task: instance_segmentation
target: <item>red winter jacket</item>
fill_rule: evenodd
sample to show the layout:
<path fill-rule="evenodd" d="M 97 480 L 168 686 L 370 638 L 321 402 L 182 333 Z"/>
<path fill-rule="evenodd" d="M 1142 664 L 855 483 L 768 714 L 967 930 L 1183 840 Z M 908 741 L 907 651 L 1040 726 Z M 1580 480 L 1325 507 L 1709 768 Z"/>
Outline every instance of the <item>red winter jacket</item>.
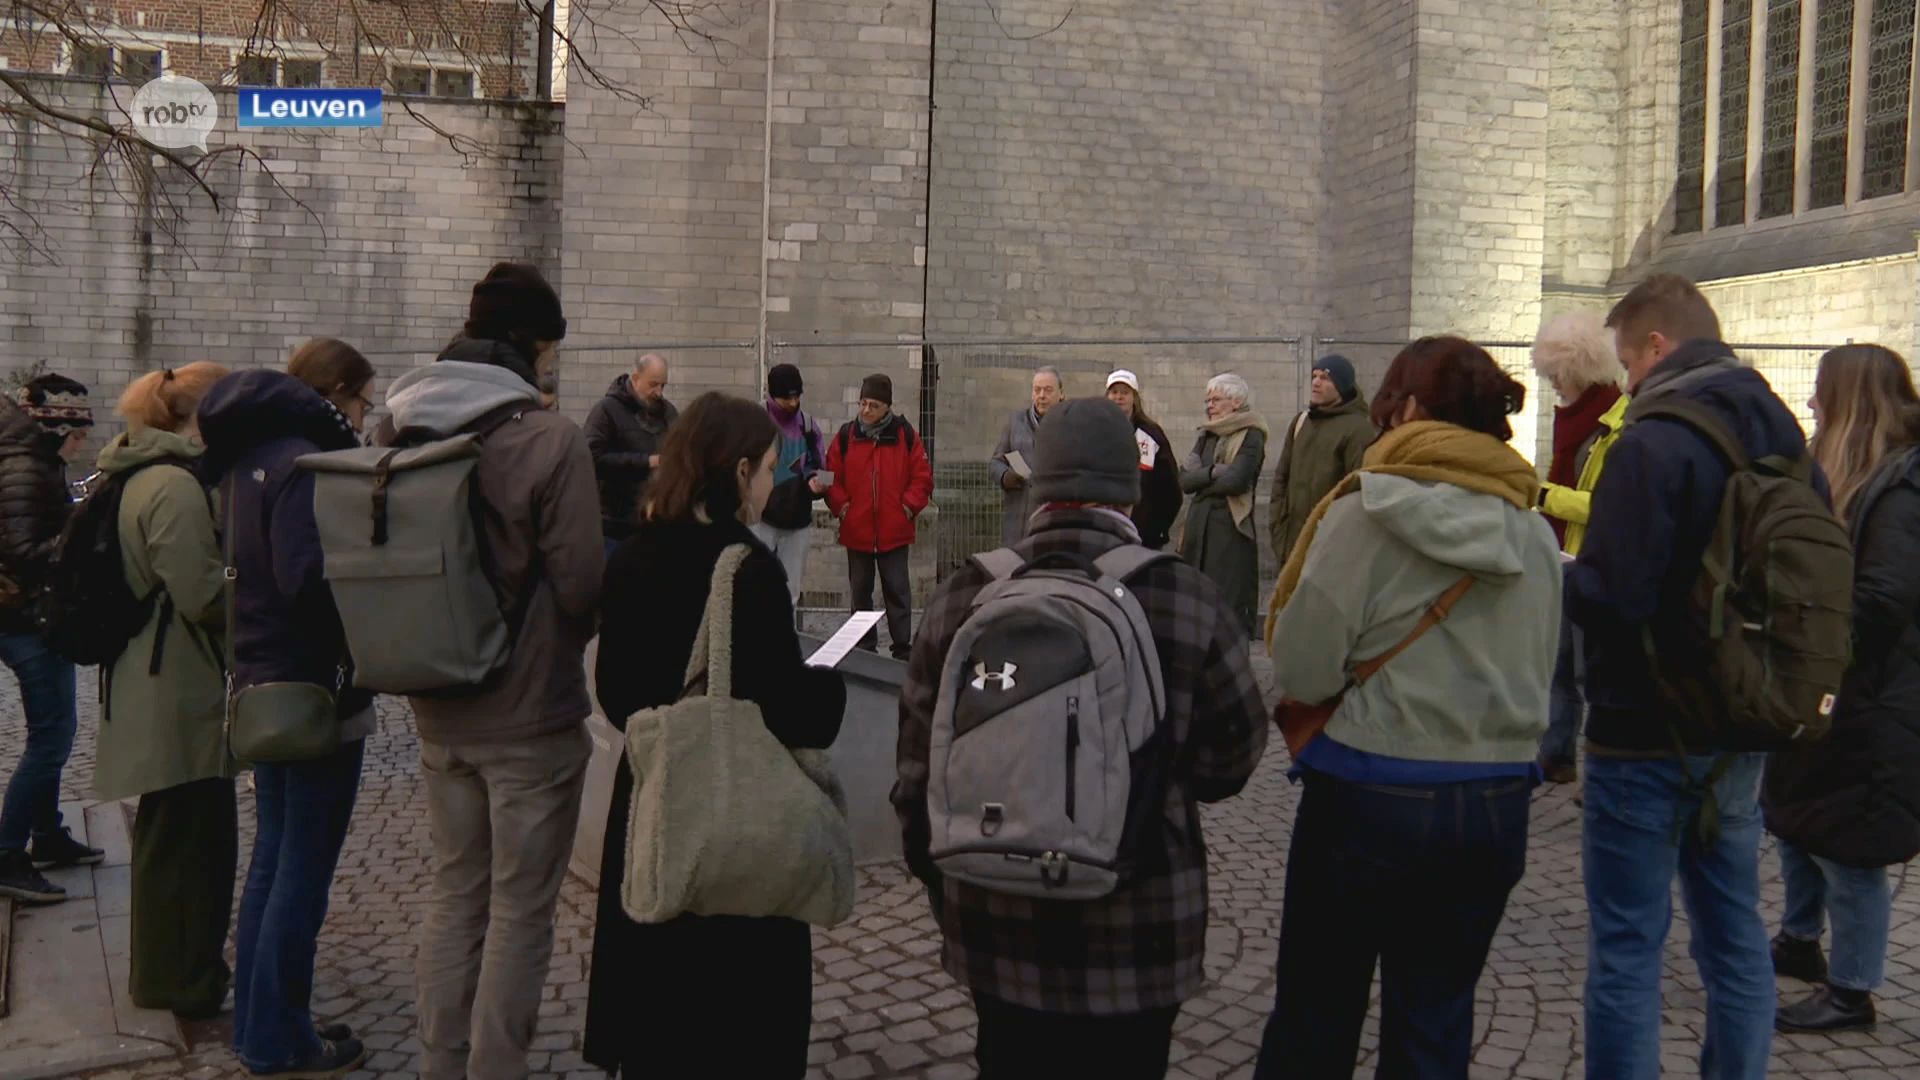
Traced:
<path fill-rule="evenodd" d="M 933 485 L 931 468 L 923 444 L 910 424 L 897 415 L 890 416 L 876 439 L 865 438 L 856 422 L 843 426 L 828 447 L 827 468 L 835 477 L 826 495 L 829 511 L 841 520 L 839 542 L 850 550 L 881 554 L 911 545 L 916 539 L 915 520 L 930 502 Z"/>

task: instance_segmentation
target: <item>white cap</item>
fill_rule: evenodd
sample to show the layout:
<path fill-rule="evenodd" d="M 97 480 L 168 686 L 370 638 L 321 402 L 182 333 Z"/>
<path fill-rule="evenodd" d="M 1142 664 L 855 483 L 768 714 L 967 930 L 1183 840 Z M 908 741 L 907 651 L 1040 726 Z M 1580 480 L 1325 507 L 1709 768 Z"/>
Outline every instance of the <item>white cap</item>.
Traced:
<path fill-rule="evenodd" d="M 1123 384 L 1133 389 L 1136 393 L 1141 392 L 1141 386 L 1137 376 L 1131 370 L 1121 369 L 1111 373 L 1107 380 L 1106 386 L 1109 390 L 1113 385 Z"/>

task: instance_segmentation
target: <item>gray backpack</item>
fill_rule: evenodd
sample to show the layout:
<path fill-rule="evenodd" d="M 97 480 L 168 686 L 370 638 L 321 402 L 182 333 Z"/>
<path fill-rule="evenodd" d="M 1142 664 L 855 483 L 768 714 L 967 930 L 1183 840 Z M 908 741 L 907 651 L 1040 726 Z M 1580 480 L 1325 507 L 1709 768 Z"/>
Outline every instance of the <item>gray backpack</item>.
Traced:
<path fill-rule="evenodd" d="M 325 573 L 342 623 L 352 661 L 354 686 L 373 692 L 415 696 L 452 695 L 484 688 L 511 657 L 516 617 L 525 613 L 524 594 L 515 613 L 507 611 L 490 578 L 483 521 L 490 512 L 478 489 L 475 474 L 483 439 L 500 425 L 518 418 L 526 406 L 516 405 L 489 415 L 457 434 L 409 445 L 404 431 L 395 447 L 370 447 L 304 455 L 297 463 L 315 474 L 314 511 L 324 555 Z M 530 567 L 523 594 L 533 586 L 535 575 Z"/>
<path fill-rule="evenodd" d="M 930 856 L 945 875 L 999 893 L 1065 900 L 1091 900 L 1111 893 L 1129 877 L 1132 845 L 1160 821 L 1166 755 L 1160 751 L 1166 702 L 1160 658 L 1143 609 L 1124 582 L 1172 555 L 1127 545 L 1093 560 L 1068 553 L 1050 553 L 1028 563 L 1008 548 L 974 557 L 994 580 L 979 593 L 947 652 L 932 724 L 929 790 Z"/>

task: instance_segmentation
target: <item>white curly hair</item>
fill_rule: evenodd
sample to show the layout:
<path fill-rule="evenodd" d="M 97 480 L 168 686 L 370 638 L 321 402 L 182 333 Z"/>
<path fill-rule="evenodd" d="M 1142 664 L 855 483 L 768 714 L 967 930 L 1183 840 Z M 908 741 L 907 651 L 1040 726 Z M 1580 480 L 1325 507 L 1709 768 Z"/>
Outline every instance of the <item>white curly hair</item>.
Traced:
<path fill-rule="evenodd" d="M 1531 349 L 1532 366 L 1540 376 L 1571 391 L 1575 396 L 1594 386 L 1618 382 L 1624 370 L 1617 357 L 1613 332 L 1606 328 L 1603 317 L 1586 311 L 1558 315 L 1542 327 Z"/>

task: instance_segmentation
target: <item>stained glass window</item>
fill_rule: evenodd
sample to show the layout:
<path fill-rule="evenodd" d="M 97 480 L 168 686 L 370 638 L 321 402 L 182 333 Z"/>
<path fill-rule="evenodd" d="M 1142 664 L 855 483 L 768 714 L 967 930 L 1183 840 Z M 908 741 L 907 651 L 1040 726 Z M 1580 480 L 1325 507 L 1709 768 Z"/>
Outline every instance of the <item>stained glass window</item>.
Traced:
<path fill-rule="evenodd" d="M 1865 158 L 1861 198 L 1872 198 L 1904 192 L 1916 0 L 1873 0 L 1869 42 L 1868 91 L 1865 109 Z"/>
<path fill-rule="evenodd" d="M 1817 208 L 1844 203 L 1848 163 L 1848 144 L 1853 25 L 1855 0 L 1817 0 L 1811 147 L 1810 207 Z"/>
<path fill-rule="evenodd" d="M 1793 210 L 1800 51 L 1799 44 L 1802 0 L 1768 0 L 1762 140 L 1760 218 L 1791 214 Z"/>
<path fill-rule="evenodd" d="M 1747 130 L 1750 104 L 1748 83 L 1750 71 L 1753 0 L 1724 0 L 1721 50 L 1720 117 L 1716 203 L 1716 224 L 1721 227 L 1743 224 L 1745 220 L 1747 175 Z"/>
<path fill-rule="evenodd" d="M 1677 156 L 1678 174 L 1675 191 L 1674 232 L 1679 233 L 1699 232 L 1702 227 L 1706 116 L 1707 112 L 1708 0 L 1682 0 L 1681 18 L 1679 120 Z"/>

